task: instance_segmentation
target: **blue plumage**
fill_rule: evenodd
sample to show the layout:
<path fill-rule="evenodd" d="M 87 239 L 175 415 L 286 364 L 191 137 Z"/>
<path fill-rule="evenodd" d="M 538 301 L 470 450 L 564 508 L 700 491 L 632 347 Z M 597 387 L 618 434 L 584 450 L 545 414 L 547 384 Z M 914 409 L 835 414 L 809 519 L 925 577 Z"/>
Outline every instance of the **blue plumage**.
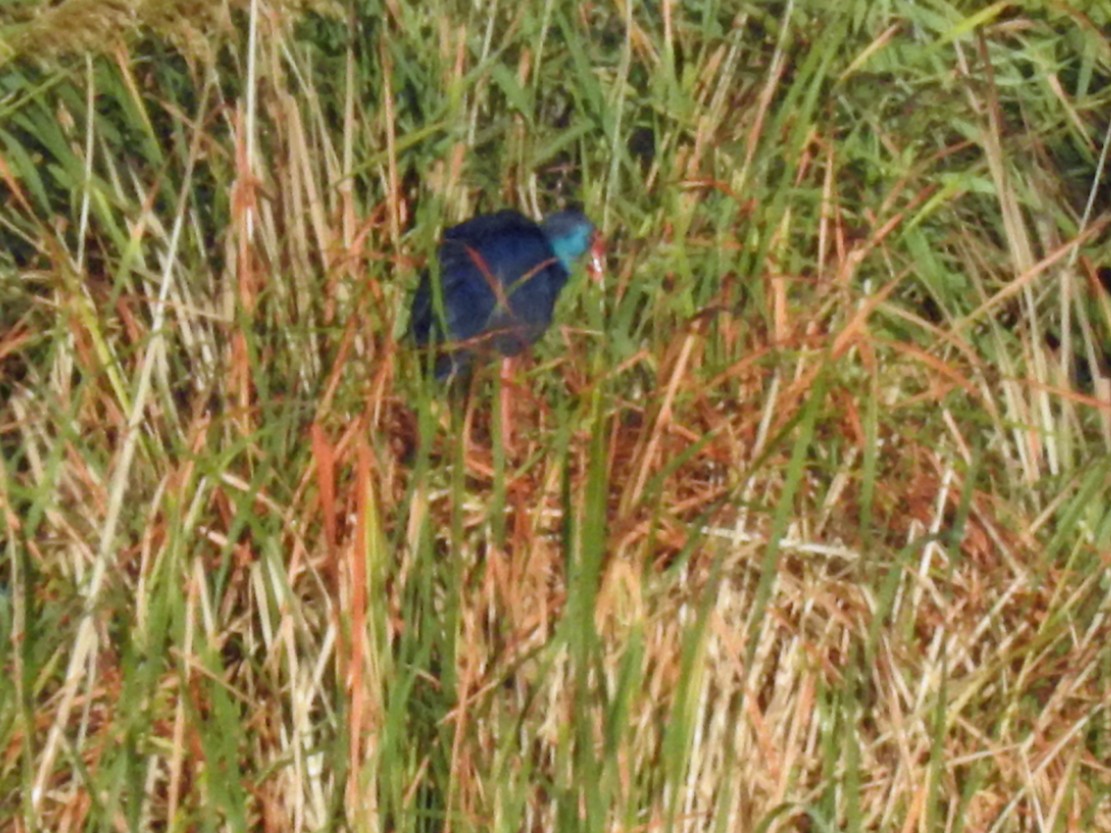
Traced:
<path fill-rule="evenodd" d="M 435 291 L 436 269 L 423 273 L 412 303 L 409 332 L 416 345 L 442 347 L 435 366 L 437 377 L 444 377 L 467 366 L 474 355 L 516 355 L 538 339 L 551 323 L 554 305 L 575 261 L 590 247 L 595 227 L 581 212 L 572 210 L 553 214 L 539 224 L 510 209 L 489 215 L 481 215 L 446 230 L 438 252 L 439 293 Z"/>

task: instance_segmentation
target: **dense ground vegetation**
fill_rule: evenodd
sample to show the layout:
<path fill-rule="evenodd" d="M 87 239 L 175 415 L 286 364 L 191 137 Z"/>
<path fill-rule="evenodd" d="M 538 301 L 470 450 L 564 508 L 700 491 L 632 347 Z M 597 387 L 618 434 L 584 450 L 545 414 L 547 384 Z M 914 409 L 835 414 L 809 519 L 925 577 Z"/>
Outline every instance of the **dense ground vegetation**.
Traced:
<path fill-rule="evenodd" d="M 0 829 L 27 830 L 733 831 L 780 830 L 1111 831 L 1111 175 L 1111 12 L 1105 2 L 598 2 L 98 3 L 11 3 L 0 18 Z M 404 335 L 408 298 L 444 224 L 505 205 L 536 215 L 580 201 L 609 240 L 604 288 L 573 279 L 552 330 L 507 382 L 491 367 L 454 394 L 426 382 Z M 497 397 L 512 388 L 513 443 L 503 445 Z"/>

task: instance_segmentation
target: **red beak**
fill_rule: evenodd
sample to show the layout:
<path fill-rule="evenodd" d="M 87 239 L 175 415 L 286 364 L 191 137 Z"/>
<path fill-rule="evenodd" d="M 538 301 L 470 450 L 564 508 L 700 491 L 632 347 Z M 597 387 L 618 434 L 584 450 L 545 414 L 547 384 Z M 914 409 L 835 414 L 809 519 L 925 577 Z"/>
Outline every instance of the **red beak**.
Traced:
<path fill-rule="evenodd" d="M 605 242 L 600 233 L 595 231 L 589 252 L 590 256 L 590 262 L 587 269 L 590 276 L 595 282 L 602 283 L 604 279 L 605 253 Z"/>

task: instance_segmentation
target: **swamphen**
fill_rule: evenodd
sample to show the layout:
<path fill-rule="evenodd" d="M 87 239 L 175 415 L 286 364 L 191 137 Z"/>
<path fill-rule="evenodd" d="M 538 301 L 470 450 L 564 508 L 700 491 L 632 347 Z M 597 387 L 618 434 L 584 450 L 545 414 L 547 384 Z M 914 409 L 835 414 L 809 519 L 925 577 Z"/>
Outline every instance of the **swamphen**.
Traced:
<path fill-rule="evenodd" d="M 439 250 L 439 292 L 434 285 L 435 270 L 425 271 L 411 304 L 410 335 L 417 345 L 435 347 L 440 351 L 435 363 L 435 374 L 439 379 L 464 371 L 475 356 L 498 354 L 513 357 L 538 339 L 551 323 L 554 306 L 576 260 L 586 252 L 596 238 L 593 223 L 578 209 L 555 212 L 538 224 L 512 209 L 479 216 L 445 230 Z"/>

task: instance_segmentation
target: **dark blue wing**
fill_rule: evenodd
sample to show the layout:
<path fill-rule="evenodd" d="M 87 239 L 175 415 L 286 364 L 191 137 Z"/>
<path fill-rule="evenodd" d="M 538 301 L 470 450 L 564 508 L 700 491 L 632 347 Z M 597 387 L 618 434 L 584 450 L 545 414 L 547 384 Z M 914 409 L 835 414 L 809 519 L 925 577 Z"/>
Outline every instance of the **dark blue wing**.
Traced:
<path fill-rule="evenodd" d="M 424 273 L 413 301 L 410 332 L 417 344 L 448 341 L 467 344 L 480 350 L 485 345 L 507 355 L 513 355 L 538 338 L 550 323 L 555 300 L 569 275 L 557 261 L 539 225 L 516 212 L 504 211 L 491 215 L 483 215 L 446 230 L 438 254 L 443 320 L 436 313 L 431 272 Z"/>

